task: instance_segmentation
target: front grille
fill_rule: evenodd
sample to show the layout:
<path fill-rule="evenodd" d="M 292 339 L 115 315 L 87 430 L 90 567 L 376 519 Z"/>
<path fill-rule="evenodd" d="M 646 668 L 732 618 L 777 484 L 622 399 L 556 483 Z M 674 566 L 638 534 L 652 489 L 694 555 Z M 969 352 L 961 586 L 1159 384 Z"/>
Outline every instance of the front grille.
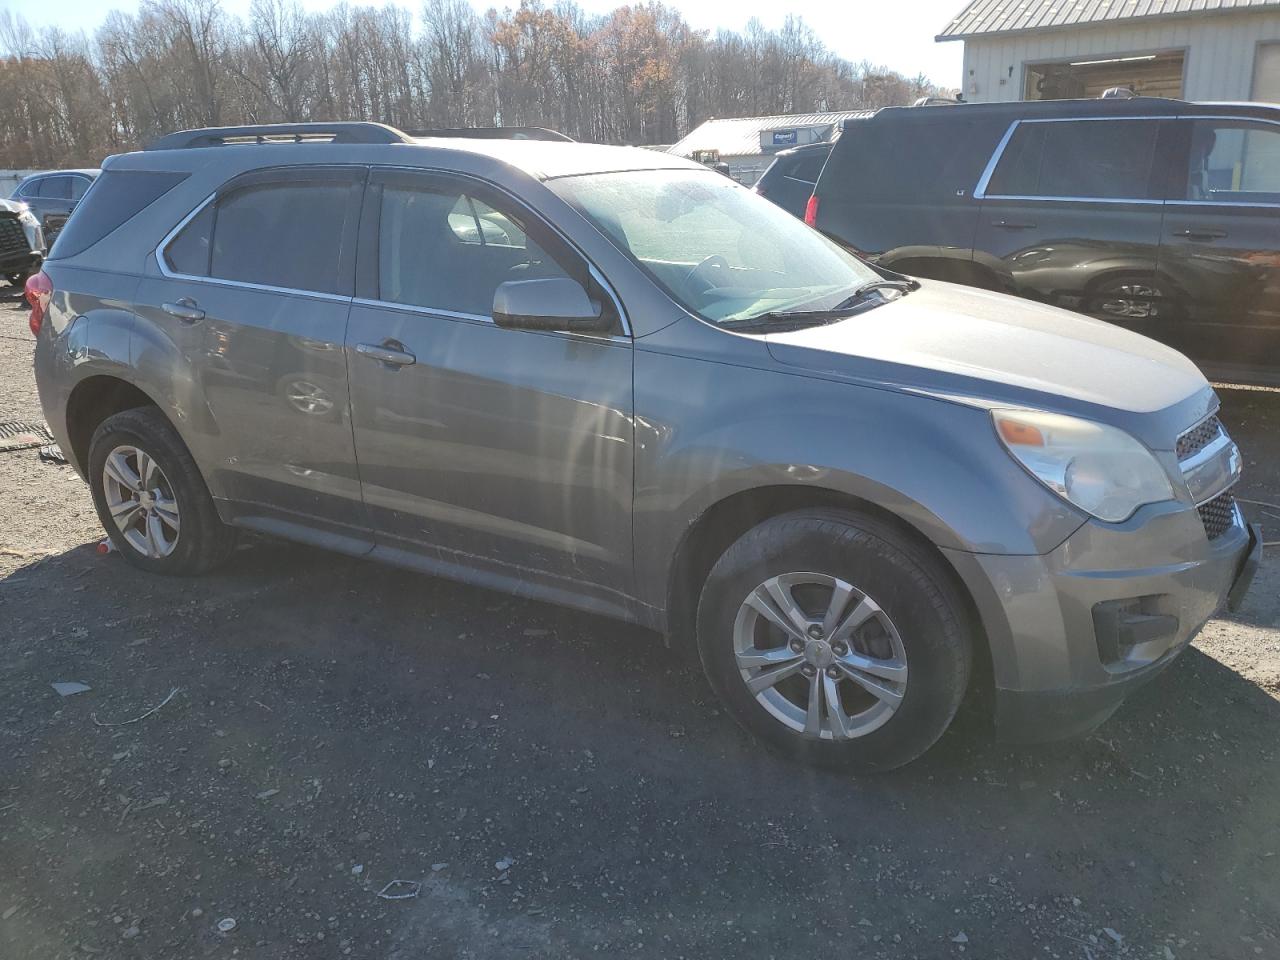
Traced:
<path fill-rule="evenodd" d="M 17 253 L 29 252 L 30 248 L 24 232 L 16 216 L 11 215 L 0 215 L 0 256 L 4 256 Z"/>
<path fill-rule="evenodd" d="M 1232 527 L 1235 516 L 1235 501 L 1231 491 L 1226 491 L 1213 499 L 1201 505 L 1198 509 L 1208 540 L 1215 540 Z"/>
<path fill-rule="evenodd" d="M 1185 460 L 1193 456 L 1217 438 L 1223 429 L 1220 419 L 1215 415 L 1202 422 L 1178 438 L 1176 445 L 1176 454 L 1179 461 Z"/>

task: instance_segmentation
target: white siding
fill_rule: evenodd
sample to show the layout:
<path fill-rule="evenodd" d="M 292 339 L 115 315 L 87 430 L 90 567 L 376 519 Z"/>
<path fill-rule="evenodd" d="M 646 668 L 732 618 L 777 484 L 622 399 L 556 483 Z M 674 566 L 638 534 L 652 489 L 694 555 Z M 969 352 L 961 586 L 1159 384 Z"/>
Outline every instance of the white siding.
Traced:
<path fill-rule="evenodd" d="M 1184 98 L 1191 100 L 1245 101 L 1252 97 L 1255 52 L 1260 42 L 1280 40 L 1280 11 L 1253 14 L 1226 14 L 1183 19 L 1157 19 L 1148 23 L 1051 30 L 991 38 L 974 38 L 965 41 L 963 90 L 965 99 L 975 102 L 1022 100 L 1025 66 L 1031 63 L 1107 55 L 1131 55 L 1173 50 L 1186 50 Z"/>

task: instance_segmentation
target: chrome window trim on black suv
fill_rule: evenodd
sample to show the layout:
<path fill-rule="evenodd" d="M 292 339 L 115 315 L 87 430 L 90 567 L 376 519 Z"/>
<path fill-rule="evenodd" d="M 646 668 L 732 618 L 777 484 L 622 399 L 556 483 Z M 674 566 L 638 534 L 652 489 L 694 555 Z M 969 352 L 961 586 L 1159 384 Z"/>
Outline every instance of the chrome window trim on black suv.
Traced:
<path fill-rule="evenodd" d="M 168 248 L 188 224 L 226 192 L 223 185 L 209 195 L 177 223 L 162 239 L 153 252 L 161 274 L 170 279 L 297 295 L 338 302 L 349 302 L 368 306 L 392 308 L 420 314 L 494 324 L 492 315 L 480 315 L 364 297 L 337 294 L 182 273 L 171 268 L 167 259 Z M 618 315 L 622 330 L 621 334 L 609 334 L 606 339 L 632 339 L 632 328 L 623 304 L 613 287 L 589 257 L 561 230 L 520 201 L 514 194 L 492 181 L 443 168 L 412 167 L 393 165 L 351 165 L 353 169 L 380 170 L 442 175 L 469 180 L 499 193 L 523 210 L 534 216 L 586 264 L 590 274 L 610 298 Z M 281 171 L 297 170 L 292 166 L 280 166 Z M 262 168 L 263 172 L 276 168 Z"/>
<path fill-rule="evenodd" d="M 1263 118 L 1222 115 L 1179 114 L 1170 116 L 1144 115 L 1129 116 L 1022 118 L 1013 121 L 1000 139 L 972 194 L 974 199 L 1117 204 L 1137 205 L 1220 206 L 1271 209 L 1280 208 L 1280 203 L 1244 201 L 1134 198 L 1096 198 L 1092 197 L 988 194 L 987 189 L 1009 143 L 1019 127 L 1024 124 L 1051 124 L 1118 121 L 1176 122 L 1181 121 L 1229 121 L 1244 124 L 1259 124 L 1280 127 L 1280 122 Z"/>

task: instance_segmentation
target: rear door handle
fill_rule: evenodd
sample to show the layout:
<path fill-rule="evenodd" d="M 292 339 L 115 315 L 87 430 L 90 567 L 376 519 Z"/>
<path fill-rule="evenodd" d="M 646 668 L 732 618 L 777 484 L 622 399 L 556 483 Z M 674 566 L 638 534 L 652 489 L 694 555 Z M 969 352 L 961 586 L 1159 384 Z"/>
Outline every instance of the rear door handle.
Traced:
<path fill-rule="evenodd" d="M 992 221 L 992 225 L 999 228 L 1014 230 L 1032 229 L 1036 227 L 1036 223 L 1032 222 L 1001 220 Z"/>
<path fill-rule="evenodd" d="M 1213 228 L 1196 229 L 1188 228 L 1176 232 L 1175 235 L 1183 238 L 1197 240 L 1208 240 L 1221 239 L 1228 236 L 1227 231 Z"/>
<path fill-rule="evenodd" d="M 357 353 L 386 364 L 397 366 L 411 365 L 416 363 L 416 357 L 408 351 L 391 346 L 361 343 L 356 346 Z"/>
<path fill-rule="evenodd" d="M 184 297 L 175 302 L 167 302 L 162 304 L 162 308 L 166 313 L 187 323 L 196 323 L 205 318 L 205 311 L 199 308 L 194 300 Z"/>

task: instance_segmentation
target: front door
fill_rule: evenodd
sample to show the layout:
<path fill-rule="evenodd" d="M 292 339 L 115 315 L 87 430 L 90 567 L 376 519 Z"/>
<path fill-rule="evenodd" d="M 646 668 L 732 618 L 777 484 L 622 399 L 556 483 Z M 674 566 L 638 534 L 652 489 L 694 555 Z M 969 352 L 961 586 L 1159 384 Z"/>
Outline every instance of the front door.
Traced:
<path fill-rule="evenodd" d="M 255 172 L 232 181 L 188 220 L 158 254 L 162 275 L 144 278 L 136 295 L 138 316 L 154 331 L 134 338 L 135 365 L 169 375 L 174 405 L 186 411 L 186 429 L 215 495 L 231 503 L 223 508 L 262 528 L 305 538 L 323 530 L 326 545 L 351 552 L 367 551 L 371 545 L 360 493 L 349 407 L 344 341 L 354 282 L 356 232 L 366 168 L 293 168 Z M 189 366 L 174 373 L 176 356 Z"/>
<path fill-rule="evenodd" d="M 1160 269 L 1180 286 L 1182 313 L 1176 345 L 1216 376 L 1229 377 L 1236 371 L 1248 376 L 1253 369 L 1280 370 L 1280 124 L 1228 119 L 1179 120 L 1182 162 L 1171 186 L 1160 256 Z"/>
<path fill-rule="evenodd" d="M 1157 174 L 1157 141 L 1161 132 L 1161 121 L 1125 119 L 1076 119 L 1018 122 L 983 188 L 974 258 L 997 273 L 1011 293 L 1094 316 L 1160 338 L 1163 293 L 1157 281 L 1157 262 L 1163 211 Z"/>
<path fill-rule="evenodd" d="M 490 319 L 494 292 L 504 281 L 569 276 L 592 288 L 587 262 L 534 215 L 491 186 L 453 175 L 374 170 L 362 220 L 358 296 L 350 317 L 347 346 L 357 452 L 366 503 L 381 551 L 406 553 L 443 572 L 455 566 L 513 581 L 531 580 L 616 605 L 631 590 L 632 349 L 620 325 L 612 336 L 501 329 Z"/>

